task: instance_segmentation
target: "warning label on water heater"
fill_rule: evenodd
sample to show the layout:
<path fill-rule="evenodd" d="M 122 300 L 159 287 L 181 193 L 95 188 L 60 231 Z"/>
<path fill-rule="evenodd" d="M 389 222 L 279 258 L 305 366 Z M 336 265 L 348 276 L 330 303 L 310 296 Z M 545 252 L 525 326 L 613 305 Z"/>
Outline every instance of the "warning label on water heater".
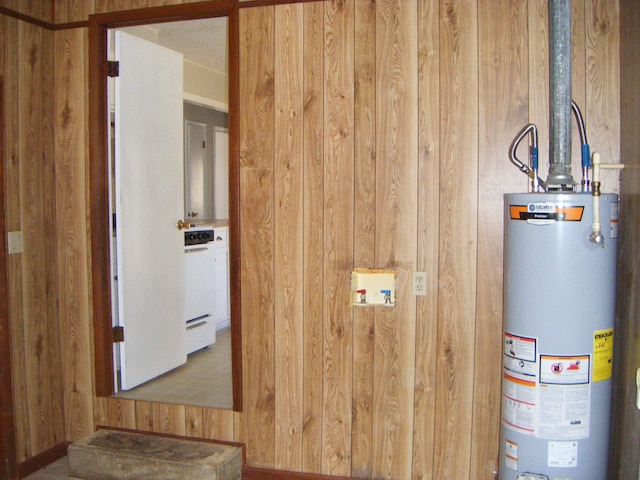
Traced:
<path fill-rule="evenodd" d="M 561 440 L 577 440 L 589 437 L 591 386 L 590 376 L 591 368 L 591 355 L 550 355 L 538 353 L 538 339 L 519 335 L 509 332 L 504 332 L 503 349 L 502 410 L 502 421 L 504 425 L 520 433 L 541 438 Z"/>
<path fill-rule="evenodd" d="M 594 333 L 594 342 L 593 353 L 594 357 L 592 378 L 593 382 L 603 381 L 611 378 L 612 374 L 613 354 L 613 328 L 596 331 Z"/>
<path fill-rule="evenodd" d="M 591 385 L 589 381 L 590 367 L 590 355 L 566 356 L 540 355 L 539 415 L 536 436 L 543 438 L 571 440 L 589 438 L 590 405 Z"/>
<path fill-rule="evenodd" d="M 502 412 L 502 420 L 504 424 L 517 431 L 527 434 L 535 433 L 537 402 L 536 389 L 538 368 L 537 367 L 537 339 L 504 332 L 503 361 Z"/>
<path fill-rule="evenodd" d="M 540 355 L 540 383 L 547 384 L 559 384 L 566 385 L 585 384 L 589 382 L 590 365 L 589 364 L 590 358 L 588 355 L 572 356 L 562 356 Z"/>

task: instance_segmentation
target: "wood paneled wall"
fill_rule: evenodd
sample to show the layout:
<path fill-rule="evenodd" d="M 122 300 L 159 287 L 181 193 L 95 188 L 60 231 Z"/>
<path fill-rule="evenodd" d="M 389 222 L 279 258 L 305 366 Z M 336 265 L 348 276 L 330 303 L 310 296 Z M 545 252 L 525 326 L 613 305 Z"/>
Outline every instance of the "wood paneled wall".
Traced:
<path fill-rule="evenodd" d="M 65 440 L 64 422 L 63 373 L 61 339 L 61 327 L 58 314 L 56 243 L 56 200 L 53 109 L 54 71 L 53 33 L 40 27 L 3 16 L 1 35 L 5 97 L 5 209 L 7 231 L 23 231 L 24 253 L 9 255 L 7 265 L 8 270 L 13 382 L 15 403 L 17 454 L 20 459 L 27 458 Z M 84 184 L 76 186 L 84 190 Z"/>
<path fill-rule="evenodd" d="M 541 160 L 546 160 L 548 97 L 546 0 L 376 0 L 338 0 L 246 8 L 240 10 L 240 121 L 243 373 L 244 412 L 93 397 L 87 211 L 87 32 L 84 27 L 53 32 L 2 15 L 6 116 L 7 228 L 25 231 L 25 253 L 9 256 L 19 454 L 21 461 L 63 440 L 78 439 L 100 424 L 245 442 L 250 466 L 369 478 L 492 479 L 497 466 L 499 428 L 502 295 L 502 194 L 526 189 L 526 178 L 507 161 L 508 146 L 519 129 L 531 120 L 541 129 Z M 574 93 L 586 119 L 592 147 L 617 162 L 620 153 L 618 1 L 576 0 L 574 4 Z M 388 267 L 398 270 L 397 305 L 393 308 L 354 308 L 349 305 L 349 276 L 353 267 Z M 77 2 L 54 1 L 56 22 L 80 22 L 93 12 L 151 6 L 148 0 Z M 427 297 L 411 295 L 412 271 L 427 271 Z"/>
<path fill-rule="evenodd" d="M 54 22 L 54 2 L 34 0 L 0 0 L 0 6 L 11 10 L 20 14 L 28 16 L 38 21 L 50 23 Z"/>
<path fill-rule="evenodd" d="M 241 425 L 251 464 L 375 478 L 492 478 L 497 458 L 499 420 L 502 288 L 502 194 L 526 189 L 526 179 L 507 161 L 507 149 L 518 129 L 532 119 L 544 130 L 548 122 L 547 14 L 545 1 L 491 1 L 469 2 L 356 1 L 281 6 L 241 10 L 241 159 L 243 199 L 243 308 L 247 407 Z M 613 57 L 604 51 L 618 48 L 616 4 L 575 1 L 574 91 L 587 119 L 607 117 L 607 129 L 593 133 L 593 146 L 617 162 L 619 121 L 610 113 L 619 108 L 618 72 L 605 66 Z M 398 272 L 398 305 L 393 309 L 354 309 L 348 306 L 348 278 L 352 267 L 394 267 Z M 429 289 L 427 298 L 411 296 L 411 272 L 428 271 Z M 304 246 L 302 270 L 296 256 L 301 240 Z"/>

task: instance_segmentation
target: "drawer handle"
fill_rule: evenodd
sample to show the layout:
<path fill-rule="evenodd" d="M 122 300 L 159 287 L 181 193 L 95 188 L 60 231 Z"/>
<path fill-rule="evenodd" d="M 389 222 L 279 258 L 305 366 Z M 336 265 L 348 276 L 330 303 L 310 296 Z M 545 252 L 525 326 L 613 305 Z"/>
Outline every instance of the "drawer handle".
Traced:
<path fill-rule="evenodd" d="M 195 253 L 205 251 L 209 250 L 208 249 L 207 247 L 199 247 L 201 248 L 185 249 L 185 252 L 186 254 L 191 253 Z"/>
<path fill-rule="evenodd" d="M 208 322 L 205 320 L 192 324 L 187 325 L 187 330 L 195 329 L 196 328 L 206 325 Z"/>

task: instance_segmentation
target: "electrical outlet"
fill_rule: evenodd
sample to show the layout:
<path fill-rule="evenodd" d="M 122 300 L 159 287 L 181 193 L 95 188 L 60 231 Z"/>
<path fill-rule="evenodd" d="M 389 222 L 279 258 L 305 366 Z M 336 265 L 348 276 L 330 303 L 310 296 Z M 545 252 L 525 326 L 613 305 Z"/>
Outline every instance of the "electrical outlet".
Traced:
<path fill-rule="evenodd" d="M 7 233 L 7 238 L 8 254 L 14 254 L 23 252 L 23 236 L 21 231 L 13 231 Z"/>
<path fill-rule="evenodd" d="M 414 295 L 419 296 L 427 296 L 427 272 L 413 272 L 413 291 Z"/>

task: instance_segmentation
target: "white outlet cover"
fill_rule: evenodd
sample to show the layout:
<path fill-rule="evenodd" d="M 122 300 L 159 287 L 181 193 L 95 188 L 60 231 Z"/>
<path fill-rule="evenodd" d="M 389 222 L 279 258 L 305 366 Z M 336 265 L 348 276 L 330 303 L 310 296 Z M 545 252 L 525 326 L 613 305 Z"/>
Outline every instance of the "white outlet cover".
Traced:
<path fill-rule="evenodd" d="M 419 272 L 415 271 L 417 272 L 413 272 L 413 291 L 414 295 L 419 296 L 427 296 L 427 272 Z"/>

